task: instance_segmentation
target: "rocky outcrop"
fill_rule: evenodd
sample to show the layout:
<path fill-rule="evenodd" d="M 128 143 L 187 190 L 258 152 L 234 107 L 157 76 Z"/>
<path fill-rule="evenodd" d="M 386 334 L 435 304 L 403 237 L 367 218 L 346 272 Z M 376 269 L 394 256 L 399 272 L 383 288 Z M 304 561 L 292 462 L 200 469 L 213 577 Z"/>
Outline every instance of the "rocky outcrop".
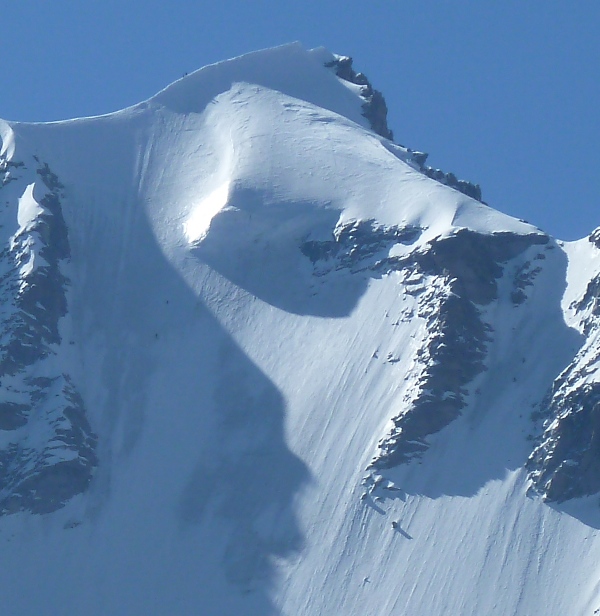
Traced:
<path fill-rule="evenodd" d="M 46 166 L 37 171 L 50 191 L 39 202 L 41 213 L 26 226 L 21 226 L 0 253 L 0 259 L 4 262 L 6 270 L 0 281 L 0 295 L 13 306 L 3 321 L 2 333 L 3 341 L 0 351 L 0 374 L 15 374 L 35 362 L 48 356 L 51 352 L 50 346 L 61 343 L 58 320 L 66 314 L 67 305 L 65 292 L 67 281 L 61 270 L 60 262 L 69 258 L 70 254 L 66 227 L 62 214 L 58 193 L 62 188 L 57 179 Z"/>
<path fill-rule="evenodd" d="M 589 235 L 588 239 L 595 247 L 600 249 L 600 227 L 598 227 Z"/>
<path fill-rule="evenodd" d="M 300 247 L 303 254 L 310 259 L 313 264 L 315 275 L 320 276 L 334 270 L 347 270 L 353 272 L 368 270 L 375 272 L 380 268 L 385 266 L 390 247 L 397 243 L 404 244 L 412 244 L 420 235 L 423 229 L 412 226 L 398 226 L 386 227 L 378 225 L 373 221 L 353 221 L 335 228 L 331 241 L 306 241 Z"/>
<path fill-rule="evenodd" d="M 417 315 L 425 320 L 427 335 L 423 345 L 417 353 L 416 359 L 421 368 L 415 389 L 407 403 L 391 420 L 393 425 L 385 436 L 380 440 L 378 450 L 371 464 L 374 468 L 388 468 L 402 464 L 422 455 L 429 447 L 427 437 L 443 429 L 459 416 L 466 405 L 465 398 L 468 384 L 485 368 L 486 347 L 490 339 L 492 330 L 481 318 L 479 310 L 467 297 L 456 294 L 451 279 L 446 276 L 428 281 L 429 290 L 420 297 Z"/>
<path fill-rule="evenodd" d="M 527 462 L 527 467 L 532 484 L 531 491 L 541 495 L 546 501 L 559 502 L 600 492 L 600 468 L 598 462 L 600 458 L 600 383 L 586 383 L 581 381 L 579 371 L 570 371 L 556 381 L 551 392 L 544 402 L 538 416 L 544 418 L 542 435 Z M 579 381 L 580 385 L 571 387 Z"/>
<path fill-rule="evenodd" d="M 389 128 L 387 122 L 388 109 L 382 93 L 374 88 L 366 76 L 362 73 L 356 73 L 353 68 L 353 58 L 346 56 L 335 56 L 333 60 L 324 65 L 333 70 L 339 78 L 359 86 L 361 96 L 364 100 L 363 109 L 363 116 L 368 119 L 373 131 L 388 140 L 393 141 L 393 133 Z M 407 149 L 410 159 L 425 175 L 457 190 L 470 197 L 482 202 L 482 191 L 479 185 L 465 180 L 459 179 L 452 173 L 447 173 L 437 168 L 432 167 L 425 164 L 428 157 L 427 153 Z"/>
<path fill-rule="evenodd" d="M 583 295 L 579 300 L 575 301 L 572 307 L 579 313 L 585 313 L 586 317 L 581 320 L 583 332 L 589 335 L 592 331 L 600 328 L 600 275 L 595 275 L 589 282 Z"/>
<path fill-rule="evenodd" d="M 536 277 L 542 270 L 541 266 L 532 262 L 531 260 L 527 260 L 516 271 L 513 278 L 513 287 L 511 291 L 510 298 L 514 305 L 521 305 L 527 298 L 526 288 L 533 286 Z M 535 257 L 534 261 L 541 261 L 545 259 L 545 255 L 541 253 Z"/>
<path fill-rule="evenodd" d="M 416 358 L 415 381 L 397 414 L 391 418 L 391 427 L 380 442 L 370 467 L 383 469 L 406 463 L 423 454 L 429 448 L 428 437 L 438 432 L 461 415 L 472 380 L 484 370 L 487 347 L 493 336 L 493 329 L 483 318 L 481 308 L 498 299 L 498 281 L 504 272 L 504 265 L 532 246 L 547 244 L 550 238 L 541 234 L 521 235 L 506 233 L 483 235 L 464 229 L 449 237 L 436 239 L 402 256 L 390 256 L 390 249 L 398 243 L 410 246 L 421 236 L 422 229 L 414 227 L 381 227 L 369 220 L 347 224 L 337 229 L 330 241 L 310 241 L 303 244 L 300 249 L 312 261 L 315 275 L 324 276 L 333 271 L 362 272 L 374 277 L 400 271 L 404 276 L 404 292 L 417 298 L 416 316 L 423 321 L 424 338 Z M 517 275 L 513 287 L 518 289 L 522 281 Z M 387 358 L 391 364 L 395 358 Z"/>
<path fill-rule="evenodd" d="M 21 382 L 23 387 L 16 392 L 25 403 L 18 403 L 20 413 L 15 414 L 15 408 L 1 409 L 10 413 L 3 413 L 1 426 L 4 431 L 0 453 L 0 514 L 5 514 L 26 511 L 38 514 L 49 513 L 63 506 L 67 501 L 87 488 L 97 461 L 95 452 L 97 441 L 87 420 L 83 401 L 68 376 L 62 374 L 53 378 L 27 376 Z"/>
<path fill-rule="evenodd" d="M 582 297 L 572 303 L 570 308 L 580 317 L 579 326 L 586 338 L 585 342 L 570 364 L 554 382 L 549 392 L 533 416 L 538 425 L 539 435 L 527 463 L 532 492 L 541 495 L 546 501 L 559 502 L 600 492 L 600 276 L 595 276 L 590 280 Z M 589 240 L 595 242 L 593 233 Z"/>
<path fill-rule="evenodd" d="M 374 89 L 366 76 L 362 73 L 356 73 L 352 67 L 353 61 L 351 57 L 343 56 L 337 56 L 325 65 L 329 68 L 333 68 L 337 76 L 344 80 L 357 85 L 361 87 L 361 96 L 364 100 L 363 109 L 363 115 L 369 120 L 372 130 L 386 139 L 393 140 L 393 134 L 387 124 L 387 106 L 384 98 L 381 92 Z"/>
<path fill-rule="evenodd" d="M 20 161 L 13 161 L 9 160 L 6 156 L 0 156 L 0 188 L 1 188 L 8 184 L 8 183 L 17 179 L 15 176 L 14 171 L 25 165 Z"/>
<path fill-rule="evenodd" d="M 36 175 L 27 179 L 13 176 L 20 195 L 17 203 L 8 201 L 2 214 L 6 228 L 13 225 L 18 210 L 18 230 L 8 238 L 0 253 L 0 381 L 2 385 L 0 396 L 0 514 L 28 511 L 32 513 L 48 513 L 62 507 L 69 499 L 86 490 L 96 465 L 96 438 L 87 419 L 83 400 L 71 378 L 61 367 L 62 346 L 61 321 L 68 311 L 66 290 L 70 282 L 63 270 L 70 257 L 70 247 L 61 204 L 63 186 L 48 166 L 35 159 Z M 27 170 L 23 163 L 4 162 L 5 177 L 9 169 Z"/>
<path fill-rule="evenodd" d="M 411 280 L 417 275 L 428 282 L 424 286 L 427 290 L 419 296 L 417 315 L 425 321 L 426 337 L 417 355 L 420 368 L 415 387 L 400 412 L 391 419 L 393 425 L 379 444 L 379 449 L 371 465 L 376 468 L 389 468 L 421 456 L 429 447 L 427 438 L 444 428 L 457 418 L 465 407 L 470 384 L 477 375 L 484 371 L 487 348 L 493 337 L 493 328 L 482 317 L 481 307 L 498 299 L 498 279 L 503 275 L 505 263 L 516 257 L 532 245 L 548 243 L 548 237 L 540 235 L 519 236 L 508 233 L 481 235 L 465 229 L 450 237 L 432 241 L 426 250 L 419 251 L 400 261 L 413 272 Z"/>
<path fill-rule="evenodd" d="M 422 164 L 421 167 L 422 172 L 429 177 L 441 183 L 451 187 L 483 203 L 481 187 L 477 184 L 464 180 L 460 180 L 452 173 L 447 173 L 437 168 L 435 168 Z"/>

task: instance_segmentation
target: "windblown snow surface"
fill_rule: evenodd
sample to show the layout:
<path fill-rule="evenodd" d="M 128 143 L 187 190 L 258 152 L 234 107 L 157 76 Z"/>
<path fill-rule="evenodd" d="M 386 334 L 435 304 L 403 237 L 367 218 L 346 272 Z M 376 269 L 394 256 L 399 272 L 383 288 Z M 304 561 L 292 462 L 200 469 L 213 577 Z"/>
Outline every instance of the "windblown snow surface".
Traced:
<path fill-rule="evenodd" d="M 36 299 L 2 305 L 4 323 L 21 313 L 47 315 L 38 337 L 56 323 L 59 335 L 46 341 L 41 353 L 5 367 L 1 400 L 26 410 L 26 384 L 65 383 L 63 390 L 44 389 L 38 396 L 64 396 L 70 425 L 63 430 L 35 415 L 3 427 L 1 446 L 10 447 L 22 483 L 0 494 L 0 598 L 2 613 L 14 615 L 324 615 L 592 615 L 600 606 L 600 513 L 597 495 L 551 504 L 531 491 L 526 464 L 537 438 L 531 416 L 583 343 L 581 329 L 569 309 L 600 269 L 599 249 L 586 239 L 567 246 L 422 174 L 407 150 L 373 133 L 362 112 L 359 87 L 343 82 L 325 65 L 333 56 L 293 44 L 209 66 L 179 80 L 146 102 L 107 116 L 44 124 L 0 123 L 3 183 L 0 194 L 2 240 L 16 255 L 13 291 L 25 297 L 32 276 L 53 266 L 65 304 L 53 313 Z M 427 449 L 403 464 L 380 463 L 382 448 L 395 446 L 394 421 L 421 391 L 428 358 L 423 356 L 438 307 L 454 296 L 452 271 L 415 266 L 412 259 L 464 230 L 483 238 L 521 237 L 523 248 L 504 258 L 492 281 L 497 290 L 479 303 L 481 367 L 443 399 L 465 398 L 454 419 L 427 437 Z M 76 487 L 51 498 L 55 484 L 31 484 L 33 463 L 14 452 L 52 450 L 38 464 L 72 463 Z M 59 201 L 51 219 L 67 228 L 69 247 L 52 260 L 36 223 Z"/>

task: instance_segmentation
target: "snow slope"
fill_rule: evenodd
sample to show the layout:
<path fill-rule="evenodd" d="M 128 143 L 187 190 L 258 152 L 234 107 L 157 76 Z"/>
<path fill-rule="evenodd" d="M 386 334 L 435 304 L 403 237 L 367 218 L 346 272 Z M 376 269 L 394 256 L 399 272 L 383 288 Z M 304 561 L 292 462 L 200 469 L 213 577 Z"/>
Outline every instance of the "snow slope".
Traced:
<path fill-rule="evenodd" d="M 569 305 L 585 293 L 587 282 L 600 268 L 581 278 L 580 263 L 598 263 L 598 249 L 586 240 L 565 248 L 530 225 L 517 221 L 423 175 L 406 150 L 373 133 L 362 114 L 360 94 L 324 66 L 332 54 L 294 44 L 255 53 L 198 70 L 137 106 L 106 116 L 46 124 L 0 123 L 2 232 L 6 244 L 44 213 L 39 204 L 49 190 L 47 168 L 60 182 L 59 198 L 71 252 L 59 260 L 68 311 L 56 317 L 61 337 L 24 368 L 23 384 L 41 372 L 66 376 L 80 395 L 92 435 L 88 440 L 96 460 L 91 478 L 45 514 L 22 508 L 0 518 L 0 588 L 5 612 L 11 614 L 395 615 L 496 614 L 588 615 L 600 606 L 596 569 L 600 556 L 600 514 L 595 496 L 552 505 L 530 493 L 527 465 L 535 429 L 530 416 L 583 344 L 582 324 L 567 315 Z M 376 465 L 381 440 L 395 444 L 394 422 L 432 382 L 428 371 L 438 360 L 419 355 L 434 342 L 432 324 L 456 292 L 457 277 L 474 298 L 485 282 L 491 290 L 474 312 L 482 324 L 482 367 L 451 394 L 466 401 L 455 419 L 427 437 L 428 449 L 407 464 L 383 468 Z M 486 248 L 508 237 L 520 248 L 494 261 L 492 278 L 472 281 L 468 263 L 422 265 L 441 246 L 466 233 Z"/>

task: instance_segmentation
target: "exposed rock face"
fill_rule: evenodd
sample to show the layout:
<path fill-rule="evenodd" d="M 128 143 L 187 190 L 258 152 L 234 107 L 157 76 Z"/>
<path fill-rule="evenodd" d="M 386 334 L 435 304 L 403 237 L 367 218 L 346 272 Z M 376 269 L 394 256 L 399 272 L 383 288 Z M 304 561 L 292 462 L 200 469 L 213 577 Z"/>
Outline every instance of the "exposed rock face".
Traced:
<path fill-rule="evenodd" d="M 600 248 L 600 227 L 594 230 L 590 235 L 588 239 L 593 244 L 598 248 Z"/>
<path fill-rule="evenodd" d="M 600 459 L 600 383 L 584 383 L 579 386 L 572 387 L 582 375 L 574 370 L 557 380 L 545 403 L 544 415 L 546 416 L 542 437 L 530 457 L 527 465 L 532 483 L 532 490 L 542 495 L 544 500 L 558 502 L 600 492 L 600 471 L 598 463 Z"/>
<path fill-rule="evenodd" d="M 0 311 L 0 380 L 2 387 L 0 402 L 0 514 L 28 511 L 35 513 L 46 513 L 56 510 L 87 487 L 96 463 L 96 439 L 87 420 L 83 401 L 70 377 L 61 370 L 61 320 L 67 313 L 66 289 L 69 282 L 62 269 L 70 256 L 68 236 L 61 206 L 62 184 L 46 164 L 41 164 L 35 159 L 37 179 L 30 184 L 13 171 L 26 171 L 25 164 L 3 160 L 0 171 L 4 171 L 3 186 L 15 181 L 20 193 L 18 203 L 5 201 L 4 221 L 14 220 L 17 208 L 18 228 L 7 240 L 0 253 L 0 296 L 2 300 Z"/>
<path fill-rule="evenodd" d="M 417 315 L 425 320 L 426 338 L 417 355 L 421 368 L 417 381 L 416 393 L 392 420 L 393 426 L 379 444 L 379 450 L 371 465 L 377 468 L 387 468 L 401 464 L 421 455 L 429 448 L 427 437 L 441 430 L 458 417 L 465 406 L 469 385 L 478 374 L 485 370 L 487 347 L 493 336 L 493 328 L 483 318 L 480 308 L 499 298 L 497 281 L 503 274 L 503 265 L 533 245 L 547 243 L 548 238 L 540 235 L 522 236 L 503 234 L 485 236 L 463 230 L 448 238 L 432 241 L 428 250 L 410 255 L 406 264 L 414 274 L 427 281 L 426 288 L 419 298 Z"/>
<path fill-rule="evenodd" d="M 439 169 L 422 164 L 421 169 L 427 176 L 441 183 L 449 186 L 483 203 L 481 187 L 477 184 L 464 180 L 460 180 L 452 173 L 446 173 Z"/>
<path fill-rule="evenodd" d="M 15 235 L 11 237 L 9 245 L 0 252 L 0 257 L 8 267 L 0 282 L 0 292 L 4 298 L 12 296 L 15 309 L 7 316 L 3 329 L 4 340 L 0 353 L 0 374 L 15 374 L 37 360 L 47 357 L 50 353 L 50 345 L 61 343 L 58 327 L 59 319 L 65 315 L 67 310 L 65 291 L 66 279 L 60 270 L 60 262 L 69 258 L 70 254 L 66 228 L 62 215 L 57 191 L 63 187 L 57 185 L 39 201 L 41 213 L 25 226 L 21 226 Z M 56 177 L 45 167 L 37 171 L 49 188 L 57 181 Z"/>
<path fill-rule="evenodd" d="M 381 92 L 374 89 L 366 76 L 362 73 L 356 73 L 352 66 L 353 61 L 351 57 L 343 56 L 337 56 L 334 60 L 326 64 L 326 66 L 334 69 L 337 76 L 351 83 L 361 86 L 361 95 L 365 102 L 363 105 L 363 114 L 369 121 L 374 132 L 389 140 L 393 140 L 393 132 L 388 128 L 387 121 L 387 106 L 384 98 Z"/>
<path fill-rule="evenodd" d="M 393 426 L 379 444 L 379 450 L 370 465 L 377 468 L 387 468 L 399 465 L 423 454 L 428 448 L 427 437 L 441 430 L 458 417 L 465 406 L 466 387 L 475 376 L 485 369 L 486 344 L 490 339 L 492 329 L 482 321 L 480 312 L 474 304 L 465 297 L 456 294 L 451 279 L 447 277 L 440 277 L 434 282 L 430 280 L 430 289 L 420 297 L 418 315 L 426 321 L 427 336 L 424 344 L 417 354 L 417 360 L 421 367 L 416 390 L 412 398 L 392 420 Z"/>
<path fill-rule="evenodd" d="M 571 363 L 555 381 L 550 391 L 533 418 L 541 422 L 541 434 L 527 464 L 532 485 L 531 490 L 541 495 L 546 501 L 559 502 L 600 492 L 600 276 L 595 276 L 589 282 L 583 296 L 570 306 L 581 317 L 580 327 L 587 340 Z M 590 235 L 590 241 L 595 244 L 597 233 Z"/>
<path fill-rule="evenodd" d="M 2 434 L 2 447 L 0 454 L 0 514 L 28 511 L 32 513 L 49 513 L 63 506 L 70 498 L 86 489 L 97 461 L 95 453 L 96 439 L 86 418 L 82 399 L 67 376 L 63 374 L 54 378 L 44 377 L 24 377 L 22 390 L 17 392 L 28 404 L 19 404 L 19 409 L 0 407 L 3 419 L 13 423 L 2 422 L 2 429 L 11 432 Z"/>
<path fill-rule="evenodd" d="M 541 266 L 536 264 L 531 261 L 527 261 L 521 265 L 514 276 L 513 287 L 510 297 L 514 305 L 521 305 L 527 298 L 526 291 L 528 287 L 532 286 L 536 277 L 541 271 Z M 543 254 L 537 255 L 536 260 L 542 260 L 546 258 Z"/>
<path fill-rule="evenodd" d="M 382 227 L 377 225 L 372 221 L 355 221 L 338 227 L 334 232 L 331 241 L 308 241 L 303 243 L 300 248 L 304 255 L 311 260 L 315 269 L 315 275 L 322 275 L 331 271 L 345 269 L 354 272 L 370 269 L 374 271 L 385 266 L 390 247 L 397 243 L 404 244 L 411 244 L 420 236 L 422 229 L 410 226 L 402 227 Z"/>
<path fill-rule="evenodd" d="M 4 187 L 8 183 L 16 179 L 10 171 L 16 169 L 25 165 L 21 162 L 14 162 L 9 160 L 5 157 L 0 157 L 0 188 Z"/>
<path fill-rule="evenodd" d="M 336 56 L 334 60 L 326 64 L 327 68 L 332 68 L 338 77 L 348 82 L 361 86 L 361 95 L 365 102 L 363 106 L 363 115 L 369 120 L 372 130 L 386 139 L 393 141 L 393 133 L 389 128 L 387 122 L 387 105 L 381 92 L 373 88 L 367 77 L 362 73 L 356 73 L 353 68 L 353 61 L 351 57 L 345 56 Z M 425 164 L 429 154 L 417 151 L 407 149 L 411 155 L 411 159 L 425 175 L 441 183 L 449 186 L 483 203 L 480 185 L 468 181 L 459 179 L 452 173 L 448 173 Z"/>
<path fill-rule="evenodd" d="M 488 343 L 492 340 L 493 329 L 482 317 L 481 307 L 498 299 L 498 279 L 503 275 L 505 263 L 518 256 L 531 246 L 546 244 L 550 238 L 537 234 L 522 236 L 505 233 L 487 236 L 462 229 L 451 237 L 434 239 L 425 249 L 416 250 L 400 257 L 390 256 L 390 249 L 396 244 L 411 245 L 421 234 L 422 228 L 377 227 L 373 222 L 348 223 L 336 230 L 331 241 L 303 243 L 301 250 L 312 261 L 315 275 L 322 276 L 332 271 L 346 270 L 354 274 L 362 272 L 374 277 L 400 272 L 404 277 L 404 293 L 417 297 L 415 316 L 423 320 L 424 339 L 416 357 L 415 384 L 398 414 L 391 418 L 392 427 L 380 442 L 371 466 L 377 468 L 387 468 L 408 462 L 424 453 L 429 447 L 427 437 L 441 430 L 458 417 L 465 406 L 470 383 L 484 370 Z M 522 290 L 523 283 L 517 274 L 511 291 Z M 388 361 L 392 364 L 396 359 L 389 356 Z M 520 269 L 529 272 L 528 265 Z"/>

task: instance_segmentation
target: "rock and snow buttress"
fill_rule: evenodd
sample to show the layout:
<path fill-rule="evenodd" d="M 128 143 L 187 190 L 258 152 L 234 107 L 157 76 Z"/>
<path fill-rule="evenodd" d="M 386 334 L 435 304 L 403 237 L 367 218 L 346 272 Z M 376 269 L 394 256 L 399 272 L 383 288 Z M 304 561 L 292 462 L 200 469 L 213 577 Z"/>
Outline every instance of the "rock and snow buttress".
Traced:
<path fill-rule="evenodd" d="M 411 614 L 587 615 L 599 609 L 600 386 L 599 355 L 600 234 L 567 244 L 485 205 L 479 186 L 425 165 L 427 154 L 393 143 L 383 97 L 348 58 L 292 44 L 201 68 L 136 106 L 104 116 L 43 124 L 0 122 L 0 297 L 0 575 L 3 603 L 9 614 Z"/>

